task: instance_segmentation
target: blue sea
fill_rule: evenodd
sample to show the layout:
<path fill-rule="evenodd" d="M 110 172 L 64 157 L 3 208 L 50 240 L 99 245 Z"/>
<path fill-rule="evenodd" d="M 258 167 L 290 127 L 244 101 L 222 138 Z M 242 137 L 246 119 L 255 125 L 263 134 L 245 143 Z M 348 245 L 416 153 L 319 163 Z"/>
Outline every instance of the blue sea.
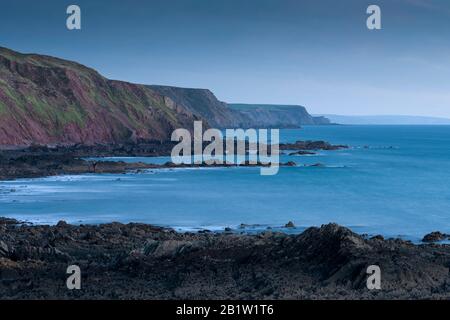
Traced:
<path fill-rule="evenodd" d="M 281 156 L 281 161 L 296 161 L 298 167 L 282 167 L 276 176 L 261 176 L 259 168 L 217 168 L 149 170 L 145 173 L 63 176 L 0 182 L 0 215 L 38 223 L 55 223 L 60 219 L 71 223 L 140 222 L 173 227 L 179 230 L 196 230 L 200 229 L 223 230 L 226 226 L 242 231 L 255 232 L 271 228 L 288 232 L 300 232 L 308 227 L 333 222 L 346 226 L 359 233 L 372 235 L 379 234 L 389 237 L 400 237 L 418 242 L 426 233 L 437 230 L 450 233 L 450 126 L 312 126 L 299 129 L 281 130 L 281 142 L 292 142 L 299 140 L 325 140 L 335 144 L 348 144 L 350 149 L 335 151 L 321 151 L 311 156 Z M 117 160 L 161 163 L 171 160 L 167 157 L 152 158 L 112 158 Z M 282 228 L 290 220 L 298 227 L 292 230 Z M 324 167 L 304 167 L 303 164 L 323 163 Z M 246 224 L 245 229 L 239 229 L 240 224 Z"/>

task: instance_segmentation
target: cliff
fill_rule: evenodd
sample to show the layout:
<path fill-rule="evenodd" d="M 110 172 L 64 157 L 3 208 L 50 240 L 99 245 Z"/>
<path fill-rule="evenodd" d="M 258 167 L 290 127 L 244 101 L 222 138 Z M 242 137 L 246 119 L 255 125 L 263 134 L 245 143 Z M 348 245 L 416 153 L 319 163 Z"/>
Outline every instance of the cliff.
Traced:
<path fill-rule="evenodd" d="M 143 85 L 107 79 L 94 70 L 77 63 L 48 56 L 33 54 L 24 54 L 0 47 L 0 146 L 26 146 L 34 144 L 49 145 L 81 145 L 135 143 L 145 141 L 165 141 L 169 139 L 173 130 L 177 128 L 192 128 L 193 120 L 203 120 L 206 126 L 222 128 L 245 127 L 297 127 L 303 124 L 327 123 L 326 118 L 315 118 L 309 115 L 305 108 L 300 106 L 260 106 L 229 105 L 218 100 L 211 91 L 204 89 L 193 89 L 162 86 Z"/>
<path fill-rule="evenodd" d="M 297 105 L 278 105 L 256 104 L 227 104 L 230 108 L 241 114 L 241 119 L 244 119 L 247 126 L 262 127 L 291 128 L 296 128 L 302 125 L 319 125 L 330 124 L 330 121 L 324 117 L 312 117 L 307 111 L 305 107 Z"/>
<path fill-rule="evenodd" d="M 182 105 L 185 109 L 203 119 L 206 120 L 211 127 L 220 128 L 228 128 L 239 127 L 242 121 L 243 123 L 244 121 L 241 114 L 229 108 L 227 104 L 218 100 L 210 90 L 206 89 L 199 89 L 183 88 L 167 86 L 160 86 L 154 85 L 148 87 L 162 95 L 168 97 L 177 104 Z"/>
<path fill-rule="evenodd" d="M 94 70 L 77 63 L 46 56 L 30 54 L 22 54 L 0 47 L 0 145 L 59 144 L 82 144 L 135 142 L 141 140 L 167 140 L 174 128 L 191 126 L 195 116 L 181 105 L 176 104 L 169 98 L 146 86 L 119 81 L 108 80 Z"/>

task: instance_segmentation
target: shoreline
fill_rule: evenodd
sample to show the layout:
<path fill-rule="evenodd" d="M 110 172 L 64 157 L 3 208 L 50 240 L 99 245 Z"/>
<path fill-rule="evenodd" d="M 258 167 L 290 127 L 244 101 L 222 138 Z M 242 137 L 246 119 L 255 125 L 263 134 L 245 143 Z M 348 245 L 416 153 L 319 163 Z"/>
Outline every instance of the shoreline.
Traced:
<path fill-rule="evenodd" d="M 0 216 L 0 225 L 2 220 L 10 220 L 17 221 L 19 225 L 26 225 L 32 227 L 54 227 L 61 221 L 76 227 L 85 226 L 89 226 L 96 227 L 112 223 L 116 223 L 124 225 L 140 224 L 171 231 L 180 234 L 188 234 L 205 233 L 221 235 L 226 234 L 257 236 L 266 232 L 281 233 L 286 235 L 295 236 L 299 235 L 309 228 L 318 228 L 323 224 L 300 225 L 294 224 L 291 220 L 284 224 L 258 224 L 260 223 L 250 224 L 245 223 L 233 224 L 200 225 L 185 226 L 181 226 L 177 224 L 155 223 L 133 220 L 121 220 L 97 221 L 81 220 L 75 221 L 57 219 L 47 220 L 35 220 L 14 216 Z M 341 227 L 345 228 L 365 239 L 375 238 L 385 240 L 396 240 L 403 241 L 418 246 L 426 244 L 450 245 L 450 234 L 439 231 L 434 231 L 414 236 L 395 234 L 387 234 L 375 231 L 371 232 L 357 231 L 355 227 L 343 225 L 333 222 Z"/>
<path fill-rule="evenodd" d="M 176 164 L 169 162 L 162 164 L 149 164 L 140 162 L 130 163 L 118 161 L 94 161 L 86 160 L 82 158 L 121 157 L 145 157 L 170 156 L 170 150 L 175 146 L 173 142 L 159 143 L 154 142 L 145 144 L 93 146 L 85 146 L 81 145 L 68 147 L 60 146 L 55 147 L 41 146 L 33 146 L 22 149 L 8 149 L 0 150 L 0 181 L 12 180 L 22 178 L 34 178 L 72 174 L 97 173 L 123 173 L 135 170 L 171 168 L 226 167 L 266 167 L 271 166 L 261 163 L 251 164 L 247 162 L 240 164 L 213 164 L 209 165 L 205 163 L 199 164 Z M 306 154 L 316 150 L 326 150 L 330 151 L 349 148 L 343 145 L 333 145 L 323 141 L 298 141 L 279 145 L 280 150 L 291 150 Z M 285 163 L 279 163 L 278 166 L 296 166 L 295 162 L 289 161 Z M 311 166 L 322 166 L 318 163 Z"/>
<path fill-rule="evenodd" d="M 53 226 L 21 224 L 13 219 L 0 218 L 0 296 L 4 299 L 283 299 L 427 299 L 431 298 L 450 299 L 449 283 L 450 245 L 442 244 L 428 244 L 416 245 L 399 239 L 365 238 L 340 225 L 330 224 L 308 228 L 300 234 L 294 235 L 268 231 L 254 235 L 230 233 L 198 232 L 177 233 L 173 230 L 140 223 L 112 223 L 96 225 L 71 225 L 61 221 Z M 70 291 L 65 286 L 67 265 L 77 264 L 82 270 L 82 290 Z M 366 286 L 366 267 L 374 264 L 379 265 L 382 271 L 382 290 L 368 290 Z"/>
<path fill-rule="evenodd" d="M 12 165 L 7 169 L 3 169 L 3 172 L 0 171 L 0 183 L 3 181 L 13 181 L 19 179 L 26 179 L 43 178 L 57 176 L 91 174 L 111 174 L 142 173 L 147 170 L 170 169 L 203 168 L 227 168 L 254 167 L 258 168 L 271 166 L 271 164 L 256 163 L 252 164 L 247 161 L 240 164 L 230 164 L 226 163 L 220 164 L 208 164 L 204 163 L 200 164 L 176 164 L 170 161 L 163 164 L 159 164 L 138 162 L 110 161 L 100 161 L 86 160 L 77 158 L 61 160 L 62 164 L 58 163 L 60 160 L 52 155 L 52 159 L 38 159 L 28 158 L 26 161 L 30 160 L 35 163 L 31 166 L 25 162 L 19 162 L 20 172 L 15 171 L 19 168 Z M 292 161 L 275 164 L 280 167 L 293 167 L 298 165 Z M 321 164 L 317 163 L 310 166 L 321 166 Z M 35 166 L 36 162 L 40 162 Z"/>
<path fill-rule="evenodd" d="M 68 224 L 62 220 L 53 225 L 25 224 L 9 218 L 0 218 L 0 298 L 5 299 L 450 299 L 450 244 L 436 243 L 415 243 L 401 239 L 365 236 L 333 223 L 307 228 L 300 233 L 292 234 L 275 229 L 252 233 L 240 233 L 238 229 L 225 229 L 221 232 L 201 230 L 178 232 L 170 228 L 141 223 Z M 95 166 L 81 157 L 112 156 L 106 152 L 57 151 L 45 149 L 41 150 L 0 152 L 0 178 L 8 176 L 14 179 L 23 174 L 33 178 L 55 175 L 92 173 L 120 173 L 162 168 L 183 168 L 169 163 L 158 165 L 153 164 L 97 161 Z M 67 290 L 67 268 L 70 264 L 79 266 L 82 273 L 82 290 Z M 382 278 L 382 290 L 369 290 L 366 285 L 367 268 L 372 265 L 380 266 Z M 317 143 L 297 142 L 280 148 L 286 150 L 301 146 L 299 155 L 307 155 L 308 146 L 317 148 Z M 424 240 L 431 242 L 446 239 L 450 236 L 439 232 L 424 235 Z M 323 144 L 323 150 L 337 150 L 329 144 Z M 294 225 L 288 222 L 285 226 L 286 230 Z M 183 167 L 202 167 L 197 164 Z"/>

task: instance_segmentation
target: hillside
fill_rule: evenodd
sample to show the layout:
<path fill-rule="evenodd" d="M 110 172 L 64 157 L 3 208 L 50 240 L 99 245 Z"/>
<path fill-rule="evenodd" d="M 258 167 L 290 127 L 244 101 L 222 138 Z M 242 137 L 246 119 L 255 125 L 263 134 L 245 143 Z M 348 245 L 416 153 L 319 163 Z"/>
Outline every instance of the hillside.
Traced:
<path fill-rule="evenodd" d="M 330 124 L 329 120 L 324 117 L 312 117 L 307 111 L 305 107 L 297 105 L 277 105 L 255 104 L 228 104 L 229 107 L 242 114 L 243 121 L 247 121 L 246 125 L 249 126 L 263 127 L 296 128 L 302 125 L 317 125 Z"/>
<path fill-rule="evenodd" d="M 94 70 L 78 63 L 43 55 L 18 53 L 9 49 L 0 47 L 0 146 L 27 146 L 32 144 L 51 145 L 68 145 L 81 144 L 85 145 L 133 143 L 144 141 L 168 141 L 173 130 L 177 128 L 192 128 L 193 120 L 203 120 L 206 126 L 222 128 L 244 127 L 297 127 L 302 124 L 327 123 L 326 119 L 311 117 L 303 106 L 258 106 L 229 105 L 218 100 L 210 90 L 144 85 L 107 79 Z"/>
<path fill-rule="evenodd" d="M 145 140 L 164 140 L 170 137 L 170 133 L 174 128 L 192 125 L 193 115 L 188 110 L 148 87 L 119 81 L 108 80 L 94 70 L 76 63 L 46 56 L 22 54 L 0 47 L 0 145 L 59 144 L 76 144 L 115 143 Z"/>

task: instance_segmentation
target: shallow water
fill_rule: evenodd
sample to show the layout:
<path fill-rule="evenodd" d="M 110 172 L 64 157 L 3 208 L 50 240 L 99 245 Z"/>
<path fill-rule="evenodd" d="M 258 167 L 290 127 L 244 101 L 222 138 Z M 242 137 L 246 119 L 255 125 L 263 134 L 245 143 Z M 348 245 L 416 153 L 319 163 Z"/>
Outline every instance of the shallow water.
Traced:
<path fill-rule="evenodd" d="M 276 228 L 291 220 L 299 227 L 289 232 L 298 232 L 309 226 L 332 222 L 347 226 L 360 233 L 397 236 L 416 241 L 429 232 L 436 230 L 450 233 L 450 126 L 322 126 L 304 128 L 300 130 L 281 130 L 281 141 L 309 140 L 322 140 L 351 146 L 349 150 L 321 151 L 315 156 L 282 156 L 281 161 L 293 160 L 299 164 L 324 163 L 326 167 L 282 167 L 276 176 L 261 176 L 258 168 L 218 168 L 150 170 L 143 174 L 114 174 L 67 176 L 0 182 L 0 215 L 41 223 L 54 223 L 61 219 L 74 223 L 98 223 L 114 221 L 129 222 L 143 222 L 189 230 L 198 228 L 221 229 L 227 226 L 237 227 L 242 223 L 249 224 L 248 231 L 258 231 L 270 226 Z M 144 161 L 154 163 L 163 163 L 171 159 L 165 157 L 153 158 L 119 158 L 125 161 Z"/>

